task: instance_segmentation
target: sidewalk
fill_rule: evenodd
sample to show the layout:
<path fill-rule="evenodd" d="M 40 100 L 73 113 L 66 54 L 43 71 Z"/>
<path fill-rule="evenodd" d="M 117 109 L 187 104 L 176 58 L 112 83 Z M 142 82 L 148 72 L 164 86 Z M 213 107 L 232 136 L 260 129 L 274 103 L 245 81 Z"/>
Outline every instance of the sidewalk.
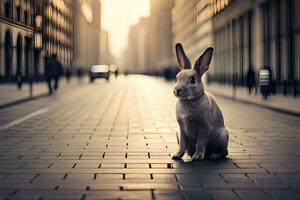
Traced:
<path fill-rule="evenodd" d="M 32 97 L 30 96 L 29 85 L 28 83 L 24 83 L 21 90 L 18 90 L 17 85 L 12 83 L 13 84 L 1 84 L 0 87 L 0 108 L 6 107 L 11 105 L 16 104 L 36 98 L 48 95 L 48 88 L 46 82 L 41 82 L 37 83 L 33 83 L 33 93 Z M 65 79 L 61 79 L 60 84 L 60 88 L 63 88 L 67 83 Z M 71 80 L 70 83 L 75 82 L 77 81 L 75 80 Z"/>
<path fill-rule="evenodd" d="M 236 95 L 235 99 L 242 102 L 247 103 L 253 104 L 270 109 L 284 113 L 296 116 L 300 116 L 300 97 L 296 98 L 292 96 L 286 96 L 286 97 L 280 94 L 277 94 L 273 96 L 271 96 L 266 100 L 264 100 L 258 89 L 258 94 L 252 93 L 250 96 L 246 87 L 237 87 L 236 91 Z M 210 83 L 212 84 L 206 85 L 207 92 L 208 91 L 216 95 L 218 95 L 226 98 L 230 98 L 234 99 L 233 94 L 233 90 L 231 85 L 223 85 L 214 83 Z"/>
<path fill-rule="evenodd" d="M 1 93 L 0 100 L 0 107 L 2 107 L 11 103 L 25 100 L 26 99 L 30 99 L 29 84 L 27 83 L 23 84 L 21 91 L 20 89 L 19 91 L 16 85 L 17 84 L 4 84 L 0 85 L 0 95 Z M 33 88 L 33 97 L 36 97 L 45 94 L 47 94 L 48 91 L 47 86 L 44 82 L 40 83 L 34 83 Z"/>

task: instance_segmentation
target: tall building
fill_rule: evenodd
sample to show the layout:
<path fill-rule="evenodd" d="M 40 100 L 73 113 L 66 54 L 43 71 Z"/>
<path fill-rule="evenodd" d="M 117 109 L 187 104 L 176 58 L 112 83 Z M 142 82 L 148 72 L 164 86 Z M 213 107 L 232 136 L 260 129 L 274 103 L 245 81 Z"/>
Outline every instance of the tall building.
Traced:
<path fill-rule="evenodd" d="M 213 18 L 213 32 L 215 48 L 215 63 L 214 70 L 210 72 L 212 80 L 223 83 L 231 83 L 233 73 L 238 75 L 239 84 L 244 85 L 246 80 L 246 76 L 249 66 L 253 66 L 257 71 L 264 66 L 268 66 L 272 69 L 273 77 L 276 82 L 277 89 L 281 87 L 285 82 L 290 90 L 297 84 L 299 89 L 300 71 L 300 13 L 298 10 L 300 6 L 300 1 L 296 0 L 236 0 L 234 1 L 214 1 L 211 5 L 214 13 Z"/>
<path fill-rule="evenodd" d="M 127 68 L 126 70 L 130 72 L 141 73 L 145 72 L 146 60 L 147 54 L 146 53 L 147 45 L 146 47 L 147 41 L 146 37 L 147 23 L 148 18 L 141 18 L 139 22 L 135 25 L 131 26 L 129 32 L 128 41 L 127 54 L 126 56 L 127 62 L 126 64 Z"/>
<path fill-rule="evenodd" d="M 15 80 L 18 74 L 22 76 L 23 80 L 27 80 L 31 77 L 39 78 L 43 72 L 43 69 L 41 65 L 42 60 L 41 53 L 42 44 L 41 39 L 42 38 L 41 33 L 42 29 L 41 22 L 42 17 L 43 1 L 35 0 L 1 0 L 0 3 L 0 81 L 11 81 Z"/>
<path fill-rule="evenodd" d="M 100 64 L 112 64 L 113 62 L 113 60 L 112 56 L 110 52 L 109 43 L 109 35 L 107 31 L 101 29 L 100 40 Z"/>
<path fill-rule="evenodd" d="M 43 46 L 45 51 L 45 55 L 57 54 L 59 60 L 63 65 L 65 67 L 69 67 L 72 65 L 73 53 L 73 0 L 42 0 L 44 2 L 43 21 Z"/>
<path fill-rule="evenodd" d="M 100 0 L 75 0 L 74 3 L 74 55 L 73 67 L 77 68 L 82 68 L 86 69 L 92 65 L 97 64 L 111 64 L 111 56 L 109 50 L 109 38 L 108 33 L 101 28 L 101 4 Z"/>
<path fill-rule="evenodd" d="M 170 62 L 173 56 L 174 52 L 172 45 L 172 15 L 171 11 L 174 5 L 174 0 L 163 0 L 165 1 L 157 0 L 151 0 L 150 3 L 151 12 L 149 17 L 147 21 L 146 39 L 147 43 L 146 53 L 147 57 L 146 60 L 146 68 L 145 70 L 149 72 L 154 71 L 160 70 L 170 66 Z"/>
<path fill-rule="evenodd" d="M 133 72 L 144 73 L 148 73 L 150 74 L 163 71 L 166 68 L 170 67 L 174 52 L 172 44 L 172 14 L 171 12 L 174 5 L 174 0 L 150 0 L 150 16 L 145 18 L 141 18 L 138 24 L 134 25 L 130 28 L 128 39 L 127 51 L 125 52 L 124 61 L 127 67 L 127 71 Z"/>
<path fill-rule="evenodd" d="M 99 64 L 100 60 L 100 46 L 101 24 L 101 4 L 99 0 L 76 0 L 74 7 L 74 59 L 73 66 L 77 68 L 87 68 L 94 64 Z"/>
<path fill-rule="evenodd" d="M 212 11 L 210 6 L 211 0 L 175 0 L 175 5 L 172 11 L 172 21 L 173 43 L 173 50 L 176 43 L 182 43 L 187 54 L 193 63 L 197 59 L 201 52 L 205 50 L 209 46 L 213 45 L 212 30 L 212 23 L 211 19 L 212 15 Z M 173 58 L 173 64 L 177 65 L 175 55 Z"/>

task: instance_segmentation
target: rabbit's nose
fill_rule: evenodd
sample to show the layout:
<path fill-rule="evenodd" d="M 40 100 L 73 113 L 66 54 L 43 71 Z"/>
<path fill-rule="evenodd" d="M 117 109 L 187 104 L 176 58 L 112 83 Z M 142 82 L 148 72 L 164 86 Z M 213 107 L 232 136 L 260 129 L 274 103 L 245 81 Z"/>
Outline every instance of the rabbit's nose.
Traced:
<path fill-rule="evenodd" d="M 182 89 L 176 89 L 175 87 L 174 92 L 174 94 L 178 96 L 179 94 L 180 96 L 180 91 L 181 93 Z"/>

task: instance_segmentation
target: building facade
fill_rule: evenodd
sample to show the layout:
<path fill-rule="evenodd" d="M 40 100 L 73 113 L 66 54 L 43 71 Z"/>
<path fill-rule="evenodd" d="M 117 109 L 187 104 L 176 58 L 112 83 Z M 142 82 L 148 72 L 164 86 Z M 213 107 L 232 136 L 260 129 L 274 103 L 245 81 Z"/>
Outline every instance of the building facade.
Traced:
<path fill-rule="evenodd" d="M 100 39 L 100 64 L 113 64 L 114 62 L 113 56 L 112 56 L 110 52 L 109 37 L 109 33 L 106 31 L 102 29 L 101 28 Z"/>
<path fill-rule="evenodd" d="M 44 57 L 57 54 L 59 60 L 63 65 L 65 69 L 73 67 L 78 68 L 87 68 L 92 65 L 111 61 L 108 44 L 108 33 L 101 29 L 101 2 L 97 0 L 0 0 L 0 81 L 6 82 L 15 81 L 21 75 L 23 81 L 32 80 L 39 80 L 43 79 L 44 71 Z"/>
<path fill-rule="evenodd" d="M 139 22 L 131 27 L 129 32 L 127 48 L 124 54 L 123 62 L 126 67 L 125 71 L 137 73 L 156 74 L 162 72 L 165 68 L 169 68 L 171 66 L 171 62 L 174 56 L 174 50 L 172 44 L 173 39 L 172 28 L 172 14 L 171 12 L 174 5 L 174 0 L 150 0 L 150 16 L 145 18 L 141 18 Z"/>
<path fill-rule="evenodd" d="M 29 78 L 34 78 L 39 79 L 39 78 L 43 72 L 43 68 L 41 67 L 42 59 L 41 51 L 42 49 L 42 44 L 41 40 L 42 30 L 41 22 L 43 9 L 43 1 L 33 0 L 2 0 L 0 3 L 0 80 L 7 82 L 14 81 L 17 76 L 21 76 L 24 80 L 29 80 Z"/>
<path fill-rule="evenodd" d="M 74 0 L 74 25 L 73 29 L 74 37 L 74 55 L 73 66 L 76 68 L 81 68 L 87 70 L 91 65 L 100 64 L 112 64 L 112 59 L 109 48 L 109 36 L 108 32 L 102 29 L 101 24 L 101 0 Z"/>
<path fill-rule="evenodd" d="M 300 14 L 297 10 L 300 6 L 300 1 L 296 0 L 175 0 L 175 5 L 172 11 L 172 18 L 173 46 L 178 42 L 182 43 L 189 57 L 194 61 L 204 49 L 210 46 L 214 47 L 214 56 L 212 66 L 209 71 L 209 80 L 221 83 L 232 83 L 233 76 L 237 77 L 237 81 L 239 85 L 245 85 L 247 73 L 250 66 L 253 67 L 258 74 L 259 69 L 266 66 L 271 68 L 275 85 L 279 91 L 284 87 L 291 91 L 295 90 L 299 90 L 300 70 Z M 176 62 L 175 56 L 172 62 Z"/>
<path fill-rule="evenodd" d="M 224 83 L 230 83 L 232 80 L 232 75 L 237 73 L 239 85 L 245 85 L 245 79 L 249 66 L 253 66 L 257 73 L 262 66 L 267 66 L 271 68 L 273 73 L 273 78 L 278 89 L 284 84 L 291 89 L 299 84 L 300 76 L 300 14 L 298 10 L 300 6 L 300 1 L 296 0 L 233 0 L 231 1 L 214 1 L 211 5 L 214 13 L 213 18 L 213 31 L 215 51 L 215 65 L 210 75 L 213 81 Z"/>
<path fill-rule="evenodd" d="M 53 54 L 57 54 L 59 60 L 65 68 L 71 67 L 73 58 L 73 10 L 74 4 L 73 0 L 43 0 L 44 4 L 43 19 L 43 46 L 45 55 L 50 56 Z"/>
<path fill-rule="evenodd" d="M 146 39 L 147 43 L 146 54 L 147 55 L 146 62 L 145 70 L 148 72 L 160 70 L 164 68 L 170 67 L 170 62 L 174 54 L 174 51 L 172 45 L 172 14 L 171 12 L 174 5 L 174 0 L 163 0 L 165 1 L 157 0 L 150 0 L 150 15 L 147 21 Z"/>
<path fill-rule="evenodd" d="M 74 59 L 73 66 L 76 68 L 84 68 L 86 69 L 92 65 L 100 63 L 101 27 L 101 5 L 100 1 L 92 0 L 75 0 L 74 11 Z"/>
<path fill-rule="evenodd" d="M 211 4 L 211 0 L 175 0 L 175 5 L 172 11 L 172 16 L 173 50 L 176 43 L 182 43 L 187 54 L 191 60 L 191 62 L 195 61 L 199 57 L 200 53 L 213 44 L 212 29 L 212 21 L 211 19 L 212 15 Z M 174 56 L 172 62 L 173 66 L 177 66 L 177 62 Z"/>
<path fill-rule="evenodd" d="M 142 73 L 145 71 L 146 61 L 146 55 L 147 57 L 146 51 L 147 45 L 146 47 L 147 41 L 146 34 L 147 26 L 147 22 L 148 18 L 141 18 L 138 24 L 131 26 L 129 31 L 128 40 L 128 46 L 126 56 L 125 56 L 127 60 L 126 61 L 127 71 L 130 72 L 138 73 Z"/>

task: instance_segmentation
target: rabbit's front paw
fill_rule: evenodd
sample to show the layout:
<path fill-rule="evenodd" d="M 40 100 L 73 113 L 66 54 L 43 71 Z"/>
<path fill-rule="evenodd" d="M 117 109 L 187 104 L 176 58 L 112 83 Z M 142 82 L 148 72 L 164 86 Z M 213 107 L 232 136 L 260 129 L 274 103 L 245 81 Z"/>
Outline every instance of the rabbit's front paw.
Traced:
<path fill-rule="evenodd" d="M 202 153 L 196 153 L 192 156 L 192 160 L 195 161 L 199 161 L 204 159 L 204 154 Z"/>
<path fill-rule="evenodd" d="M 176 152 L 178 153 L 174 153 L 172 156 L 172 159 L 181 159 L 183 157 L 184 153 L 180 152 Z"/>

